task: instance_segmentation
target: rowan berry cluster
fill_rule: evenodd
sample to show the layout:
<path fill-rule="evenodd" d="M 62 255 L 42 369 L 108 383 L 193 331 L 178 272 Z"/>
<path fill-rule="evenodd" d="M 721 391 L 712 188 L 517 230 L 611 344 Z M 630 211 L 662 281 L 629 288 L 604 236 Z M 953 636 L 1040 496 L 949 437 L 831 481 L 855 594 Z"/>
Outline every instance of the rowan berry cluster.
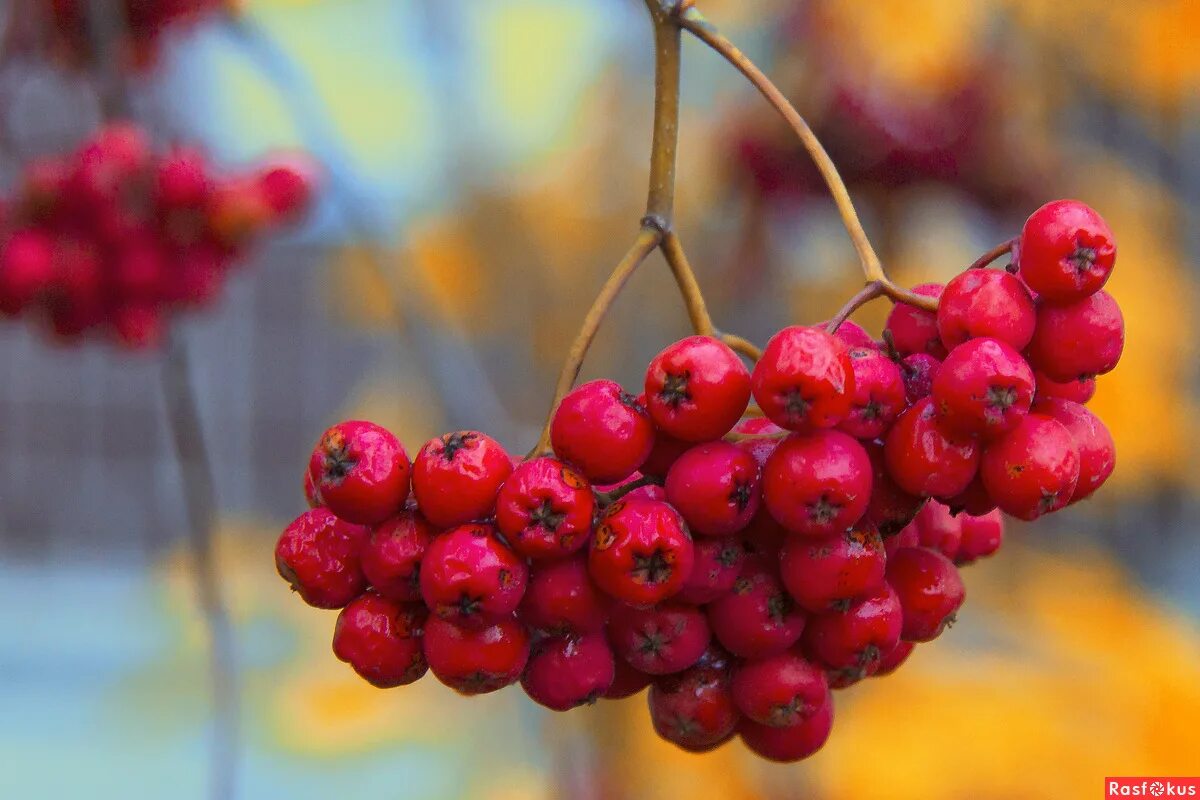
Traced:
<path fill-rule="evenodd" d="M 647 687 L 651 720 L 658 734 L 688 751 L 704 752 L 738 736 L 760 756 L 782 762 L 803 759 L 822 747 L 832 729 L 832 691 L 895 670 L 918 644 L 940 636 L 965 599 L 958 567 L 994 553 L 1004 537 L 1000 511 L 1029 520 L 1091 495 L 1113 471 L 1113 443 L 1102 423 L 1084 407 L 1095 376 L 1114 367 L 1122 346 L 1122 317 L 1102 287 L 1116 251 L 1104 222 L 1083 204 L 1068 201 L 1048 205 L 1032 215 L 1020 239 L 1018 273 L 976 268 L 922 292 L 941 297 L 937 314 L 901 304 L 893 310 L 882 346 L 856 325 L 784 328 L 772 338 L 752 370 L 718 337 L 690 336 L 667 347 L 650 362 L 640 397 L 605 379 L 583 384 L 562 398 L 549 427 L 553 452 L 515 460 L 493 439 L 477 430 L 450 433 L 425 443 L 411 463 L 396 436 L 367 421 L 342 422 L 324 433 L 304 474 L 310 509 L 284 530 L 276 549 L 277 570 L 311 606 L 341 610 L 332 640 L 335 654 L 380 688 L 409 684 L 428 671 L 464 695 L 489 692 L 519 681 L 534 702 L 561 711 L 602 698 L 627 697 Z"/>
<path fill-rule="evenodd" d="M 232 269 L 262 232 L 295 218 L 309 203 L 312 186 L 306 165 L 280 162 L 243 175 L 219 176 L 198 150 L 183 148 L 155 154 L 144 131 L 131 124 L 112 124 L 100 130 L 69 155 L 35 161 L 27 166 L 11 201 L 0 205 L 0 314 L 33 317 L 59 339 L 75 339 L 92 332 L 102 333 L 131 348 L 153 347 L 162 340 L 167 316 L 176 309 L 203 306 L 216 298 Z"/>

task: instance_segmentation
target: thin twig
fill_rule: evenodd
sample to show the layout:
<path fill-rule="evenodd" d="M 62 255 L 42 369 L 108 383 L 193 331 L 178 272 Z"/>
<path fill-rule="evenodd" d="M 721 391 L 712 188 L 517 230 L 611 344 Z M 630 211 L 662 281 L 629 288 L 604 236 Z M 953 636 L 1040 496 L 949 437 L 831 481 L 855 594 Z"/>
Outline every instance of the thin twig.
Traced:
<path fill-rule="evenodd" d="M 684 251 L 679 237 L 671 231 L 664 235 L 661 245 L 661 249 L 675 279 L 686 306 L 693 330 L 696 334 L 713 336 L 715 329 L 697 279 Z"/>
<path fill-rule="evenodd" d="M 1019 239 L 1015 237 L 1007 241 L 997 245 L 980 256 L 976 261 L 972 263 L 968 269 L 976 269 L 985 268 L 995 261 L 1001 258 L 1006 254 L 1011 256 L 1013 254 Z"/>
<path fill-rule="evenodd" d="M 876 280 L 869 283 L 846 303 L 829 322 L 826 327 L 826 331 L 830 334 L 835 334 L 841 325 L 859 308 L 867 303 L 884 295 L 885 289 L 881 281 Z"/>
<path fill-rule="evenodd" d="M 618 500 L 628 494 L 640 488 L 647 486 L 662 486 L 662 479 L 653 476 L 644 475 L 606 492 L 594 492 L 599 507 L 603 508 Z"/>
<path fill-rule="evenodd" d="M 719 338 L 734 351 L 756 362 L 761 359 L 763 350 L 745 338 L 738 335 L 721 332 L 718 332 Z"/>

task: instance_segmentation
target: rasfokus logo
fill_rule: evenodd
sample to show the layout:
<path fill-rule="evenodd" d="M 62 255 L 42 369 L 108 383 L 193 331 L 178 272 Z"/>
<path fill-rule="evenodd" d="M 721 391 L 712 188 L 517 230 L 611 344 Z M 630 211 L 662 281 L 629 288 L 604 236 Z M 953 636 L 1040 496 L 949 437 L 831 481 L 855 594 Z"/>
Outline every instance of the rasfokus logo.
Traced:
<path fill-rule="evenodd" d="M 1149 798 L 1200 797 L 1200 777 L 1179 778 L 1155 777 L 1105 777 L 1106 799 L 1135 797 Z"/>

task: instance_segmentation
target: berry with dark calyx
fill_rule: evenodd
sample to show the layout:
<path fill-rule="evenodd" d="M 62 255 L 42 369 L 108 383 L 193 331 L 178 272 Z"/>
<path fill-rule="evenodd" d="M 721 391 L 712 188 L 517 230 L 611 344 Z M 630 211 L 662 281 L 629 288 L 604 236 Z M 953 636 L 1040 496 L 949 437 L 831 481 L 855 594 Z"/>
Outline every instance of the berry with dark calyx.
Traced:
<path fill-rule="evenodd" d="M 614 678 L 608 690 L 604 693 L 603 698 L 612 700 L 622 699 L 634 696 L 651 685 L 654 677 L 637 671 L 622 659 L 614 658 Z"/>
<path fill-rule="evenodd" d="M 981 516 L 974 516 L 963 514 L 959 516 L 962 532 L 961 543 L 953 559 L 957 565 L 964 565 L 994 554 L 1002 544 L 1004 526 L 1001 514 L 998 509 Z"/>
<path fill-rule="evenodd" d="M 724 343 L 710 336 L 695 335 L 679 340 L 663 350 L 650 362 L 645 379 L 645 394 L 648 411 L 657 428 L 678 439 L 691 442 L 701 442 L 719 438 L 730 431 L 746 409 L 750 396 L 750 374 L 736 353 Z"/>
<path fill-rule="evenodd" d="M 529 697 L 540 705 L 555 711 L 563 711 L 594 702 L 610 688 L 613 682 L 615 669 L 613 653 L 602 634 L 594 633 L 581 636 L 560 636 L 541 640 L 534 645 L 527 665 L 521 679 L 522 686 Z"/>
<path fill-rule="evenodd" d="M 926 500 L 921 497 L 907 493 L 897 485 L 887 470 L 883 444 L 878 441 L 863 443 L 872 466 L 872 486 L 870 502 L 860 524 L 874 526 L 885 540 L 895 535 L 911 522 Z"/>
<path fill-rule="evenodd" d="M 791 727 L 812 716 L 828 701 L 829 687 L 824 671 L 807 660 L 797 647 L 764 659 L 746 661 L 735 668 L 732 686 L 734 702 L 740 712 L 749 720 L 772 727 Z"/>
<path fill-rule="evenodd" d="M 743 529 L 758 509 L 761 499 L 759 465 L 754 456 L 734 443 L 715 441 L 695 446 L 678 458 L 668 472 L 665 484 L 667 500 L 679 511 L 693 533 L 711 536 L 724 536 Z"/>
<path fill-rule="evenodd" d="M 952 620 L 965 599 L 965 590 L 960 576 L 953 563 L 939 552 L 923 547 L 902 548 L 889 557 L 887 567 L 887 581 L 898 597 L 903 613 L 902 639 L 913 642 L 922 642 L 934 640 Z"/>
<path fill-rule="evenodd" d="M 1041 372 L 1035 371 L 1035 377 L 1036 389 L 1035 400 L 1043 399 L 1062 399 L 1085 404 L 1094 396 L 1096 388 L 1096 379 L 1092 377 L 1069 381 L 1064 383 L 1054 381 Z"/>
<path fill-rule="evenodd" d="M 1036 316 L 1033 300 L 1027 287 L 1016 277 L 1004 271 L 984 269 L 972 269 L 959 274 L 948 283 L 942 293 L 937 314 L 939 335 L 945 346 L 950 350 L 971 338 L 989 337 L 1002 340 L 1020 352 L 1033 338 Z"/>
<path fill-rule="evenodd" d="M 369 528 L 342 521 L 327 509 L 319 508 L 304 512 L 283 531 L 276 545 L 275 556 L 277 570 L 306 603 L 317 608 L 328 609 L 342 608 L 362 593 L 367 585 L 361 566 L 361 554 L 370 534 Z"/>
<path fill-rule="evenodd" d="M 738 726 L 738 733 L 744 744 L 753 752 L 763 758 L 780 763 L 793 763 L 810 757 L 822 748 L 830 735 L 833 723 L 833 699 L 828 699 L 812 715 L 795 725 L 787 727 L 771 727 L 743 718 Z"/>
<path fill-rule="evenodd" d="M 849 348 L 855 348 L 878 349 L 878 344 L 862 326 L 852 320 L 847 319 L 842 321 L 833 335 L 844 343 Z M 813 326 L 823 329 L 827 328 L 828 321 Z"/>
<path fill-rule="evenodd" d="M 440 682 L 463 695 L 476 695 L 496 691 L 517 681 L 524 670 L 530 653 L 530 640 L 526 629 L 513 618 L 500 619 L 483 628 L 466 628 L 431 615 L 426 623 L 423 640 L 425 657 L 431 671 Z"/>
<path fill-rule="evenodd" d="M 753 395 L 763 412 L 772 422 L 787 430 L 804 431 L 834 427 L 850 415 L 854 393 L 854 374 L 846 344 L 820 328 L 793 326 L 779 331 L 769 340 L 753 372 Z"/>
<path fill-rule="evenodd" d="M 1026 352 L 1030 365 L 1054 381 L 1066 382 L 1094 377 L 1111 371 L 1119 361 L 1124 345 L 1124 322 L 1119 306 L 1107 292 L 1100 291 L 1081 300 L 1065 305 L 1038 304 L 1037 327 Z"/>
<path fill-rule="evenodd" d="M 830 671 L 833 688 L 843 688 L 874 674 L 877 670 L 884 654 L 889 653 L 899 641 L 903 624 L 903 614 L 898 597 L 890 586 L 883 584 L 876 592 L 855 602 L 845 610 L 828 612 L 812 617 L 805 629 L 803 644 L 805 652 Z"/>
<path fill-rule="evenodd" d="M 361 556 L 363 572 L 371 586 L 383 597 L 399 602 L 412 602 L 422 600 L 419 578 L 421 561 L 437 533 L 417 511 L 405 510 L 374 527 Z"/>
<path fill-rule="evenodd" d="M 915 518 L 919 545 L 936 550 L 952 560 L 956 557 L 960 547 L 962 538 L 962 525 L 960 517 L 952 514 L 951 509 L 939 502 L 930 500 L 921 510 Z"/>
<path fill-rule="evenodd" d="M 925 353 L 937 359 L 944 359 L 948 353 L 939 336 L 936 312 L 928 311 L 899 301 L 893 306 L 885 324 L 885 330 L 890 334 L 893 345 L 900 355 L 905 356 L 916 353 Z M 919 284 L 911 289 L 913 293 L 925 297 L 940 298 L 944 287 L 938 283 Z"/>
<path fill-rule="evenodd" d="M 634 396 L 626 392 L 615 381 L 596 380 L 581 385 L 566 395 L 555 412 L 551 425 L 551 441 L 555 454 L 561 459 L 575 466 L 593 483 L 615 483 L 623 480 L 643 466 L 655 443 L 654 427 L 644 405 Z"/>
<path fill-rule="evenodd" d="M 525 562 L 500 540 L 492 526 L 478 523 L 460 526 L 437 536 L 427 549 L 420 570 L 420 592 L 432 614 L 465 627 L 482 627 L 490 624 L 492 620 L 512 614 L 521 602 L 528 579 L 528 572 Z"/>
<path fill-rule="evenodd" d="M 609 624 L 608 635 L 614 651 L 625 661 L 640 672 L 651 675 L 662 675 L 680 672 L 695 663 L 710 644 L 711 632 L 703 611 L 694 606 L 678 603 L 666 602 L 649 609 L 637 609 L 629 607 L 614 607 Z"/>
<path fill-rule="evenodd" d="M 423 446 L 413 463 L 413 493 L 424 516 L 437 527 L 448 528 L 492 516 L 498 492 L 513 470 L 511 457 L 496 440 L 478 431 L 458 431 L 432 439 Z"/>
<path fill-rule="evenodd" d="M 903 358 L 901 365 L 901 372 L 904 382 L 907 402 L 911 405 L 931 395 L 933 383 L 941 368 L 941 361 L 931 355 L 923 353 L 915 353 Z"/>
<path fill-rule="evenodd" d="M 785 589 L 771 561 L 763 556 L 754 555 L 746 558 L 740 575 L 732 591 L 707 606 L 709 623 L 713 633 L 722 646 L 735 655 L 747 658 L 763 658 L 783 652 L 800 639 L 805 623 L 805 615 Z"/>
<path fill-rule="evenodd" d="M 694 542 L 694 567 L 676 597 L 680 602 L 702 605 L 710 602 L 731 591 L 740 573 L 742 562 L 746 555 L 746 547 L 737 535 L 722 538 L 704 537 Z"/>
<path fill-rule="evenodd" d="M 677 511 L 667 503 L 641 498 L 625 497 L 609 505 L 596 525 L 588 555 L 589 572 L 595 584 L 610 596 L 635 607 L 649 607 L 668 598 L 679 592 L 695 564 L 693 544 L 685 524 Z"/>
<path fill-rule="evenodd" d="M 975 338 L 955 347 L 944 361 L 933 384 L 932 396 L 941 420 L 948 430 L 965 436 L 978 435 L 991 440 L 1014 428 L 1030 409 L 1035 389 L 1035 379 L 1032 371 L 1020 354 L 1005 342 L 989 338 Z"/>
<path fill-rule="evenodd" d="M 933 399 L 927 398 L 912 406 L 902 414 L 888 434 L 885 443 L 885 457 L 889 473 L 899 487 L 913 495 L 946 498 L 953 497 L 966 489 L 975 475 L 980 461 L 979 447 L 974 440 L 956 435 L 945 430 L 937 416 Z"/>
<path fill-rule="evenodd" d="M 530 559 L 548 559 L 561 558 L 581 549 L 586 543 L 590 532 L 595 504 L 591 486 L 583 476 L 559 460 L 551 458 L 537 458 L 517 465 L 498 493 L 496 504 L 496 525 L 515 551 Z"/>
<path fill-rule="evenodd" d="M 822 538 L 791 536 L 781 549 L 779 562 L 781 578 L 791 597 L 805 610 L 813 614 L 846 607 L 850 602 L 873 592 L 883 584 L 885 569 L 885 546 L 878 533 L 869 527 L 860 527 Z"/>
<path fill-rule="evenodd" d="M 1060 509 L 1071 501 L 1080 475 L 1080 460 L 1079 453 L 1069 430 L 1057 420 L 1039 413 L 1031 413 L 1013 430 L 984 450 L 981 466 L 983 483 L 999 508 L 1007 514 L 1028 521 Z"/>
<path fill-rule="evenodd" d="M 422 635 L 428 612 L 421 603 L 398 603 L 368 592 L 350 603 L 339 613 L 333 638 L 333 651 L 338 659 L 351 665 L 360 676 L 377 688 L 391 688 L 410 684 L 421 678 L 428 669 L 423 650 Z"/>
<path fill-rule="evenodd" d="M 659 736 L 689 752 L 705 752 L 723 743 L 736 728 L 740 717 L 732 699 L 731 682 L 732 666 L 728 657 L 717 648 L 711 648 L 695 665 L 682 672 L 661 677 L 651 684 L 648 700 L 652 724 Z"/>
<path fill-rule="evenodd" d="M 532 629 L 550 635 L 584 634 L 602 631 L 608 618 L 608 600 L 593 583 L 588 573 L 586 556 L 582 553 L 559 561 L 535 563 L 531 569 L 525 593 L 518 610 L 518 617 Z"/>
<path fill-rule="evenodd" d="M 381 426 L 369 422 L 352 420 L 333 425 L 323 434 L 309 460 L 309 470 L 313 483 L 325 506 L 340 518 L 357 524 L 370 525 L 378 523 L 399 512 L 408 498 L 411 468 L 406 452 L 396 437 Z"/>
<path fill-rule="evenodd" d="M 854 378 L 854 391 L 851 410 L 848 417 L 838 424 L 838 429 L 859 439 L 873 439 L 885 433 L 906 406 L 906 390 L 900 367 L 878 348 L 855 348 L 849 352 Z"/>
<path fill-rule="evenodd" d="M 873 677 L 877 678 L 892 674 L 907 660 L 915 648 L 916 643 L 900 640 L 892 650 L 883 656 Z"/>
<path fill-rule="evenodd" d="M 1079 454 L 1079 480 L 1069 502 L 1074 503 L 1091 496 L 1111 475 L 1115 467 L 1115 444 L 1108 429 L 1098 417 L 1082 405 L 1068 400 L 1044 399 L 1035 404 L 1035 412 L 1051 417 L 1066 427 Z"/>
<path fill-rule="evenodd" d="M 1043 205 L 1028 218 L 1022 230 L 1019 246 L 1019 262 L 1020 276 L 1031 289 L 1048 302 L 1061 304 L 1073 302 L 1100 291 L 1110 276 L 1116 259 L 1116 246 L 1112 232 L 1101 216 L 1084 203 L 1073 200 L 1059 200 Z"/>
<path fill-rule="evenodd" d="M 791 532 L 811 536 L 825 536 L 847 529 L 862 517 L 870 500 L 872 473 L 870 459 L 860 443 L 841 431 L 822 430 L 809 434 L 793 434 L 779 443 L 763 468 L 763 500 L 771 515 Z"/>

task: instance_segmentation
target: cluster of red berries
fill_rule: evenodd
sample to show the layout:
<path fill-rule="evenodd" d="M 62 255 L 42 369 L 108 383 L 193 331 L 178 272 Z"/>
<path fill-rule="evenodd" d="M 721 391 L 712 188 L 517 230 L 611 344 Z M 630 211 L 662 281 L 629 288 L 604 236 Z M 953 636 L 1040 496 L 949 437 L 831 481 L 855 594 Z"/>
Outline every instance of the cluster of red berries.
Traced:
<path fill-rule="evenodd" d="M 122 0 L 104 13 L 120 14 L 121 48 L 134 65 L 141 67 L 151 65 L 156 60 L 162 35 L 171 27 L 194 22 L 204 16 L 235 7 L 237 3 L 230 0 Z M 91 0 L 53 0 L 48 4 L 53 31 L 59 47 L 70 60 L 77 62 L 86 61 L 96 57 L 92 52 L 93 35 L 91 18 L 95 11 Z"/>
<path fill-rule="evenodd" d="M 174 308 L 202 306 L 217 297 L 231 269 L 261 232 L 296 217 L 309 204 L 312 186 L 306 165 L 280 162 L 250 174 L 225 177 L 216 174 L 200 152 L 182 147 L 157 155 L 144 132 L 132 124 L 114 124 L 100 130 L 72 154 L 30 162 L 11 201 L 0 205 L 0 315 L 36 315 L 58 338 L 75 339 L 90 331 L 104 331 L 131 348 L 151 347 L 161 341 L 165 315 Z"/>
<path fill-rule="evenodd" d="M 850 322 L 831 335 L 822 327 L 787 327 L 772 338 L 752 372 L 721 340 L 691 335 L 667 347 L 649 364 L 640 398 L 603 379 L 582 385 L 563 398 L 549 428 L 554 455 L 514 460 L 493 438 L 472 430 L 429 440 L 411 463 L 396 436 L 370 422 L 343 422 L 322 435 L 304 475 L 310 509 L 284 530 L 275 552 L 278 571 L 310 605 L 341 610 L 333 637 L 334 653 L 380 688 L 412 683 L 428 671 L 464 695 L 490 692 L 518 681 L 532 700 L 555 711 L 648 689 L 651 722 L 662 737 L 689 751 L 708 751 L 737 735 L 758 755 L 781 762 L 803 759 L 822 747 L 832 727 L 832 691 L 897 669 L 918 642 L 930 642 L 952 621 L 965 596 L 957 567 L 996 552 L 1003 535 L 1000 511 L 1028 520 L 1090 495 L 1113 469 L 1113 444 L 1102 423 L 1083 407 L 1094 376 L 1112 368 L 1121 349 L 1121 316 L 1101 287 L 1113 265 L 1112 237 L 1094 212 L 1078 203 L 1056 203 L 1032 216 L 1021 240 L 1020 275 L 979 269 L 924 291 L 942 295 L 937 314 L 898 305 L 888 322 L 885 348 Z M 752 396 L 764 417 L 749 416 Z"/>

